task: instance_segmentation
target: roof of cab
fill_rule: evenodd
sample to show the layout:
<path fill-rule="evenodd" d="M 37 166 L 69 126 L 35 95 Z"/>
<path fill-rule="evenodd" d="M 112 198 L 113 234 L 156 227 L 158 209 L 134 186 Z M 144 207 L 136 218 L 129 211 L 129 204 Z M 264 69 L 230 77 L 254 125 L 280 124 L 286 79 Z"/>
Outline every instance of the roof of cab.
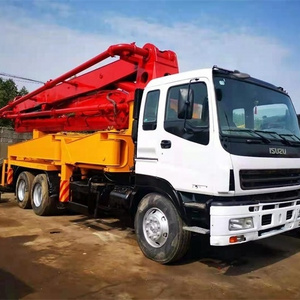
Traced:
<path fill-rule="evenodd" d="M 203 77 L 210 78 L 211 78 L 212 74 L 212 68 L 207 68 L 205 69 L 200 69 L 191 71 L 183 72 L 158 78 L 152 79 L 147 85 L 147 87 L 152 87 L 170 83 L 179 82 L 183 80 Z"/>

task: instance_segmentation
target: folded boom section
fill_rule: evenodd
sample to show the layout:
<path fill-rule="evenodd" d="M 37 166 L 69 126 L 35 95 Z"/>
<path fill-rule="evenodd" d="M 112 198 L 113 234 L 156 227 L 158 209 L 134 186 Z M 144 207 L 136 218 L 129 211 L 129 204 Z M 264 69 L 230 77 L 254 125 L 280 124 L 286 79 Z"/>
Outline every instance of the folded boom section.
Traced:
<path fill-rule="evenodd" d="M 16 98 L 6 106 L 0 109 L 0 118 L 10 119 L 14 121 L 15 130 L 19 132 L 30 132 L 34 129 L 50 133 L 62 131 L 82 131 L 116 129 L 129 129 L 129 119 L 135 88 L 143 88 L 151 79 L 171 74 L 178 73 L 177 55 L 172 51 L 161 51 L 152 44 L 147 44 L 141 49 L 134 44 L 121 44 L 110 46 L 107 50 L 86 62 L 55 79 L 49 81 L 42 87 L 22 97 Z M 118 60 L 78 76 L 77 74 L 81 73 L 98 63 L 110 57 L 119 56 Z"/>

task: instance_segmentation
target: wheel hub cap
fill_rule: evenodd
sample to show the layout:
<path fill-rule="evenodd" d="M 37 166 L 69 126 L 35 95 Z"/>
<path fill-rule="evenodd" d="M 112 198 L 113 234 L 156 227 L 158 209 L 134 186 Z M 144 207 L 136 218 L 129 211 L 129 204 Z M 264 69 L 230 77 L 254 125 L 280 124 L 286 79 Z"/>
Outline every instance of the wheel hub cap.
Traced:
<path fill-rule="evenodd" d="M 25 189 L 26 185 L 24 180 L 23 180 L 19 182 L 17 194 L 18 195 L 18 199 L 21 203 L 24 199 L 25 197 Z"/>
<path fill-rule="evenodd" d="M 33 201 L 36 207 L 39 207 L 41 205 L 42 201 L 42 188 L 40 184 L 38 183 L 34 186 L 33 197 Z"/>
<path fill-rule="evenodd" d="M 169 234 L 169 230 L 168 221 L 165 215 L 160 209 L 156 208 L 150 208 L 146 213 L 143 220 L 143 229 L 144 235 L 148 243 L 152 246 L 156 248 L 158 248 L 164 245 L 167 240 Z"/>

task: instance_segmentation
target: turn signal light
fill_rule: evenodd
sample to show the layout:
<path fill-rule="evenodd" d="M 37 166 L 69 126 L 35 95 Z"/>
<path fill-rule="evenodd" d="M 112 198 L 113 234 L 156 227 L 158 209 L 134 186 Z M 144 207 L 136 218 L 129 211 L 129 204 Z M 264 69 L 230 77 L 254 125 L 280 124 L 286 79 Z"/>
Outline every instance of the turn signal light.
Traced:
<path fill-rule="evenodd" d="M 231 236 L 229 239 L 229 243 L 234 243 L 241 242 L 246 240 L 244 235 L 239 235 L 241 236 Z"/>

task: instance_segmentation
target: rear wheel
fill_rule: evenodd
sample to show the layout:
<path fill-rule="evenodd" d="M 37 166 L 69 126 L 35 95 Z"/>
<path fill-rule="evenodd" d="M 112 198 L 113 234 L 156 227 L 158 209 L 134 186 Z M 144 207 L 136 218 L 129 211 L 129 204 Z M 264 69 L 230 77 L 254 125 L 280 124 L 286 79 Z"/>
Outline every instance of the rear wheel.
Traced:
<path fill-rule="evenodd" d="M 151 193 L 144 197 L 139 204 L 135 218 L 135 229 L 138 243 L 145 256 L 157 262 L 164 264 L 178 260 L 187 252 L 190 242 L 191 232 L 183 230 L 184 224 L 175 207 L 168 198 L 156 193 Z"/>
<path fill-rule="evenodd" d="M 21 173 L 20 173 L 17 180 L 16 187 L 16 197 L 18 205 L 22 208 L 25 209 L 31 208 L 31 189 L 34 178 L 34 175 L 29 172 L 25 171 Z"/>
<path fill-rule="evenodd" d="M 57 202 L 55 198 L 51 198 L 49 194 L 49 189 L 47 180 L 47 176 L 44 174 L 38 174 L 34 179 L 33 184 L 32 182 L 31 202 L 33 211 L 38 215 L 43 216 L 50 215 L 55 213 L 57 208 Z"/>

